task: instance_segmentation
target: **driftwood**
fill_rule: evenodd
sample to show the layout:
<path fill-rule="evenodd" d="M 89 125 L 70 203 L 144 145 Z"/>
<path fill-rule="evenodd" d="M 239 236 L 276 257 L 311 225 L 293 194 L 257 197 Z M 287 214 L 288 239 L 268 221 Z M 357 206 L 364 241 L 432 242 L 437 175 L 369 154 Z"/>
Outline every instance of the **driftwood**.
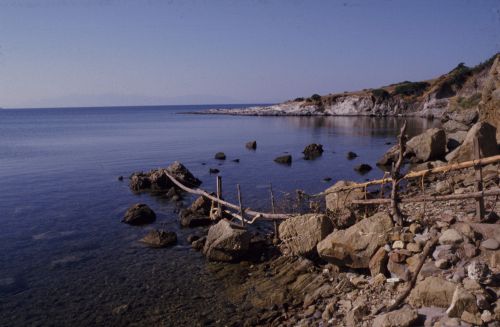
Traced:
<path fill-rule="evenodd" d="M 475 198 L 474 199 L 491 196 L 496 196 L 500 195 L 500 189 L 497 188 L 492 190 L 462 194 L 455 194 L 439 196 L 422 196 L 418 197 L 404 198 L 400 199 L 401 204 L 402 203 L 426 202 L 456 200 L 467 199 Z M 392 199 L 369 199 L 367 200 L 352 200 L 352 204 L 390 204 Z"/>
<path fill-rule="evenodd" d="M 438 235 L 434 234 L 427 242 L 423 250 L 420 260 L 412 277 L 409 283 L 406 288 L 395 300 L 393 304 L 387 307 L 383 306 L 374 312 L 373 315 L 376 315 L 382 312 L 389 312 L 396 309 L 401 305 L 411 292 L 415 285 L 419 274 L 426 259 L 429 255 L 432 249 L 436 243 L 438 239 Z"/>
<path fill-rule="evenodd" d="M 404 158 L 404 154 L 406 151 L 406 132 L 407 122 L 405 121 L 400 131 L 399 138 L 399 153 L 397 162 L 393 166 L 391 170 L 391 179 L 392 183 L 391 196 L 391 212 L 393 220 L 397 225 L 401 226 L 403 222 L 403 218 L 400 210 L 398 205 L 399 199 L 398 192 L 400 179 L 402 178 L 400 172 L 401 166 L 403 163 Z M 365 188 L 365 200 L 366 198 L 366 186 Z"/>
<path fill-rule="evenodd" d="M 433 174 L 440 173 L 469 168 L 480 165 L 483 166 L 495 163 L 500 162 L 500 154 L 495 156 L 488 157 L 477 160 L 474 160 L 451 164 L 430 169 L 415 171 L 411 171 L 406 174 L 402 179 L 412 179 Z M 390 183 L 392 182 L 392 177 L 369 181 L 364 183 L 355 183 L 337 190 L 328 192 L 321 192 L 312 196 L 322 196 L 326 195 L 330 193 L 334 193 L 353 189 L 364 188 L 369 186 Z"/>
<path fill-rule="evenodd" d="M 189 193 L 199 195 L 211 200 L 225 207 L 230 208 L 236 211 L 240 210 L 239 206 L 218 198 L 199 188 L 193 189 L 186 186 L 181 183 L 173 176 L 169 173 L 165 172 L 166 176 L 176 185 L 183 190 Z M 292 215 L 284 214 L 276 214 L 266 213 L 250 210 L 252 209 L 244 209 L 244 213 L 251 216 L 254 216 L 252 220 L 246 221 L 246 223 L 250 224 L 257 220 L 284 220 L 292 217 Z M 242 220 L 242 217 L 238 215 L 232 214 L 232 216 Z"/>

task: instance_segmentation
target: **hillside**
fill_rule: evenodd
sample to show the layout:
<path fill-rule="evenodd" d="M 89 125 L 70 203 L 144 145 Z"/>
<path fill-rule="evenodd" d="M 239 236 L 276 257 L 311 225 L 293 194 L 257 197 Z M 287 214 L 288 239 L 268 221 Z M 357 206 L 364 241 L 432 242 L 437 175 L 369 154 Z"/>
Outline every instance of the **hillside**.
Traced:
<path fill-rule="evenodd" d="M 228 110 L 216 109 L 208 113 L 246 115 L 354 115 L 393 116 L 397 115 L 445 118 L 449 116 L 479 111 L 481 118 L 491 121 L 499 128 L 500 74 L 500 54 L 498 53 L 475 67 L 468 67 L 461 63 L 449 72 L 435 79 L 417 82 L 406 81 L 374 89 L 366 89 L 361 91 L 330 94 L 321 96 L 316 94 L 308 98 L 297 98 L 277 105 Z"/>

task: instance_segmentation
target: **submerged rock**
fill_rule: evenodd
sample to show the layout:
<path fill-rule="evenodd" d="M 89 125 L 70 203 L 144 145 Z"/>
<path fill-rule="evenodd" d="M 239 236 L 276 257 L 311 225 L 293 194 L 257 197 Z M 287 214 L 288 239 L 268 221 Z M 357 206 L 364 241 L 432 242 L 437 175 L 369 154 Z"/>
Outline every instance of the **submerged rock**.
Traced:
<path fill-rule="evenodd" d="M 322 214 L 308 214 L 287 219 L 279 225 L 279 233 L 280 237 L 285 243 L 293 255 L 310 256 L 316 254 L 316 245 L 334 230 L 331 222 L 328 217 Z"/>
<path fill-rule="evenodd" d="M 443 158 L 446 152 L 446 135 L 444 130 L 436 128 L 432 128 L 425 131 L 425 132 L 414 137 L 407 142 L 407 152 L 414 154 L 417 159 L 422 162 L 433 160 L 437 160 Z"/>
<path fill-rule="evenodd" d="M 357 157 L 359 156 L 354 152 L 349 151 L 347 154 L 347 159 L 351 160 L 356 158 Z"/>
<path fill-rule="evenodd" d="M 384 212 L 380 212 L 370 217 L 362 220 L 358 223 L 345 230 L 341 230 L 335 231 L 329 235 L 317 245 L 317 250 L 320 257 L 327 261 L 344 265 L 353 268 L 369 268 L 369 262 L 374 253 L 388 241 L 390 232 L 393 226 L 392 220 L 388 214 Z"/>
<path fill-rule="evenodd" d="M 140 242 L 144 243 L 151 247 L 160 248 L 172 245 L 177 242 L 177 236 L 175 232 L 166 231 L 162 230 L 151 230 L 145 237 L 140 240 Z"/>
<path fill-rule="evenodd" d="M 236 226 L 225 220 L 221 220 L 220 222 L 210 228 L 206 240 L 203 251 L 208 260 L 215 261 L 224 261 L 228 262 L 237 260 L 247 253 L 250 244 L 251 236 L 249 232 L 243 228 Z"/>
<path fill-rule="evenodd" d="M 372 170 L 372 167 L 370 165 L 366 164 L 362 164 L 355 166 L 354 169 L 355 170 L 362 174 L 364 174 Z"/>
<path fill-rule="evenodd" d="M 156 218 L 156 214 L 154 212 L 150 207 L 145 204 L 139 204 L 135 204 L 129 208 L 126 212 L 122 221 L 128 224 L 135 225 L 139 225 L 148 224 L 154 222 Z"/>
<path fill-rule="evenodd" d="M 274 159 L 274 161 L 280 164 L 284 164 L 289 165 L 292 163 L 292 156 L 290 155 L 283 155 L 285 156 L 280 156 Z"/>
<path fill-rule="evenodd" d="M 306 146 L 303 152 L 305 161 L 306 160 L 311 160 L 316 158 L 322 155 L 323 151 L 323 146 L 320 144 L 316 144 L 314 143 L 307 146 Z"/>

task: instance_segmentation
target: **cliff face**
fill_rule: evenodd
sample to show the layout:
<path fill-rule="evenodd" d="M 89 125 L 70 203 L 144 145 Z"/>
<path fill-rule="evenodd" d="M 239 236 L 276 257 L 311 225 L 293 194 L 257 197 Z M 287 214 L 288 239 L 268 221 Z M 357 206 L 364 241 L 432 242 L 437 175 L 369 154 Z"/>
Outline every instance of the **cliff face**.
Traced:
<path fill-rule="evenodd" d="M 499 98 L 500 94 L 499 87 L 500 80 L 499 63 L 500 54 L 497 54 L 483 63 L 471 68 L 461 64 L 451 71 L 435 79 L 421 82 L 404 82 L 382 87 L 378 89 L 371 89 L 355 92 L 349 92 L 321 96 L 315 95 L 310 98 L 299 98 L 276 105 L 232 110 L 211 110 L 210 113 L 217 113 L 247 115 L 334 115 L 393 116 L 398 115 L 446 118 L 463 112 L 481 110 L 481 115 L 498 125 Z"/>

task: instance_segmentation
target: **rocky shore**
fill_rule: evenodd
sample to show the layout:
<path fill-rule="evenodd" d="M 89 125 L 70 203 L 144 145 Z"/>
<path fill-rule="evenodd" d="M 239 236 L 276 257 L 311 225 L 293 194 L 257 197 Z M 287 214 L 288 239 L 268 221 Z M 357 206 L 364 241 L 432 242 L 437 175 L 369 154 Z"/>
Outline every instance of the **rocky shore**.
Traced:
<path fill-rule="evenodd" d="M 231 221 L 232 216 L 214 217 L 214 204 L 202 195 L 185 209 L 180 200 L 188 196 L 168 178 L 167 173 L 189 187 L 197 187 L 202 183 L 180 163 L 176 162 L 166 168 L 134 173 L 130 177 L 130 189 L 135 192 L 150 192 L 164 196 L 178 203 L 179 223 L 184 228 L 196 228 L 188 238 L 192 248 L 203 253 L 207 260 L 208 269 L 225 285 L 227 298 L 237 308 L 238 322 L 233 325 L 257 326 L 500 326 L 500 225 L 498 196 L 485 199 L 485 218 L 477 218 L 475 201 L 471 199 L 450 200 L 445 202 L 420 202 L 399 204 L 404 218 L 402 225 L 396 224 L 387 205 L 360 206 L 353 201 L 381 197 L 381 188 L 368 189 L 367 195 L 362 189 L 344 190 L 352 181 L 339 181 L 325 191 L 323 206 L 313 207 L 310 213 L 294 216 L 280 223 L 277 236 L 266 223 L 244 226 Z M 499 147 L 496 140 L 496 128 L 487 122 L 481 121 L 478 112 L 465 111 L 450 117 L 441 129 L 430 129 L 408 141 L 404 159 L 415 171 L 474 159 L 473 140 L 478 139 L 482 157 L 497 155 Z M 409 181 L 399 194 L 404 198 L 423 195 L 463 194 L 473 192 L 476 179 L 474 168 L 469 168 Z M 136 204 L 125 213 L 124 222 L 131 224 L 148 224 L 154 220 L 154 212 L 146 205 Z M 175 233 L 156 229 L 139 241 L 153 247 L 167 247 L 177 242 Z M 497 189 L 500 183 L 498 163 L 485 166 L 482 171 L 484 191 Z M 380 164 L 391 165 L 400 152 L 396 146 L 380 158 Z M 322 155 L 322 145 L 312 144 L 303 151 L 307 159 Z"/>

